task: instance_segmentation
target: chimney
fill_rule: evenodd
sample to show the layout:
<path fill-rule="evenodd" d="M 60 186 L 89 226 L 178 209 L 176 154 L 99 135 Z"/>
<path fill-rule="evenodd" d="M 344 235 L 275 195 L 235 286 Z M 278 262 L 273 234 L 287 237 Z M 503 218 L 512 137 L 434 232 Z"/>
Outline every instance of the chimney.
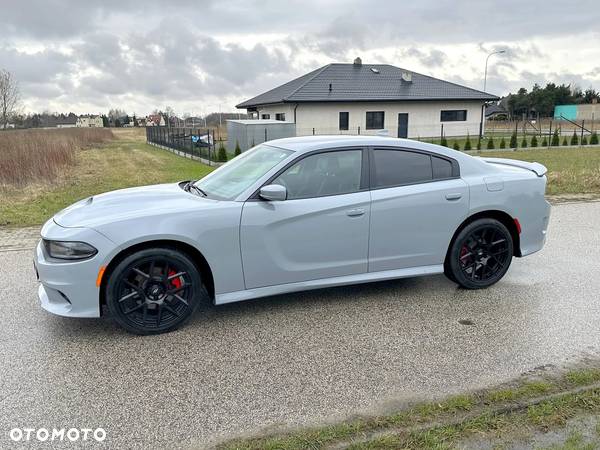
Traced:
<path fill-rule="evenodd" d="M 410 73 L 411 72 L 403 71 L 401 75 L 402 82 L 409 83 L 413 82 L 412 81 L 412 74 Z"/>
<path fill-rule="evenodd" d="M 360 57 L 356 57 L 354 60 L 353 64 L 356 66 L 360 66 L 362 65 L 362 61 Z"/>

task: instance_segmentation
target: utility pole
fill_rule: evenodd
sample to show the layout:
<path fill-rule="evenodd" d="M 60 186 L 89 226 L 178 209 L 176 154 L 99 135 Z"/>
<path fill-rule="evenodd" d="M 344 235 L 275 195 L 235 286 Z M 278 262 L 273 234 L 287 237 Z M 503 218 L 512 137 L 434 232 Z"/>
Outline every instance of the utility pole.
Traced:
<path fill-rule="evenodd" d="M 493 55 L 498 54 L 502 54 L 506 52 L 506 50 L 497 50 L 499 51 L 494 51 L 488 54 L 486 58 L 484 74 L 483 92 L 486 92 L 487 82 L 487 74 L 488 64 L 489 58 Z M 481 141 L 483 134 L 483 129 L 484 117 L 485 107 L 486 103 L 484 102 L 481 108 L 481 113 L 479 131 L 479 141 Z"/>

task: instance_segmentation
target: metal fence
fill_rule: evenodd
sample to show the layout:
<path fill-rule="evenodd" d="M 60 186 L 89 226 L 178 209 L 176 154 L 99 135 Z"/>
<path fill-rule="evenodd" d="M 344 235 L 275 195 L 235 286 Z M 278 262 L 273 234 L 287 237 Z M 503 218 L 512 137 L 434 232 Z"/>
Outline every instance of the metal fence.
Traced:
<path fill-rule="evenodd" d="M 205 128 L 178 127 L 160 126 L 146 127 L 146 138 L 148 143 L 177 151 L 198 159 L 203 160 L 209 164 L 219 161 L 214 130 Z"/>

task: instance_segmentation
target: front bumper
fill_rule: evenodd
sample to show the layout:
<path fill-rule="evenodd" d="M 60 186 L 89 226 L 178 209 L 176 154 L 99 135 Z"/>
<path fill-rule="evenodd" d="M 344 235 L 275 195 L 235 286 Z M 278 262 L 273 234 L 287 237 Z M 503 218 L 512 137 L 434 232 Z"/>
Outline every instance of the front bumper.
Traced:
<path fill-rule="evenodd" d="M 91 258 L 79 261 L 67 261 L 50 258 L 40 240 L 34 252 L 34 264 L 40 284 L 38 294 L 42 308 L 54 314 L 70 317 L 100 317 L 99 289 L 96 285 L 96 280 L 100 269 L 105 263 L 106 258 L 117 246 L 97 231 L 87 228 L 63 228 L 50 219 L 42 229 L 42 237 L 48 239 L 86 242 L 98 249 L 98 253 Z"/>

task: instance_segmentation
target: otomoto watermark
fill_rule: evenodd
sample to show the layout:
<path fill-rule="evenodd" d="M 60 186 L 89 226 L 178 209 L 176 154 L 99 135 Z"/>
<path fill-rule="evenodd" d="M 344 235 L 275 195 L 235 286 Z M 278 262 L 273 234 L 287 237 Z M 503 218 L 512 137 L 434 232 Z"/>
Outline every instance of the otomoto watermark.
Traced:
<path fill-rule="evenodd" d="M 9 433 L 10 439 L 15 442 L 35 441 L 42 442 L 69 441 L 73 442 L 80 441 L 103 442 L 107 437 L 107 432 L 102 428 L 12 428 Z"/>

